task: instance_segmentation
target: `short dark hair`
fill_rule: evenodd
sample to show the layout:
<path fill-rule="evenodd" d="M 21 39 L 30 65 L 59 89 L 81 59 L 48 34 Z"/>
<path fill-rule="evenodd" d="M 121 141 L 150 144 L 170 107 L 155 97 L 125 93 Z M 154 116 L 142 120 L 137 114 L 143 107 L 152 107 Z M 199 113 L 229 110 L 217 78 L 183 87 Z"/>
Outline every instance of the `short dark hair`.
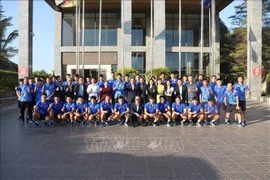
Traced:
<path fill-rule="evenodd" d="M 99 77 L 104 77 L 104 75 L 102 74 L 100 74 Z"/>
<path fill-rule="evenodd" d="M 90 98 L 92 101 L 92 99 L 96 100 L 96 96 L 91 96 Z"/>
<path fill-rule="evenodd" d="M 123 96 L 119 96 L 118 99 L 119 100 L 120 99 L 124 99 Z"/>
<path fill-rule="evenodd" d="M 123 74 L 119 73 L 116 75 L 122 77 L 122 75 Z"/>
<path fill-rule="evenodd" d="M 82 96 L 78 96 L 78 100 L 80 98 L 84 99 L 84 97 Z"/>
<path fill-rule="evenodd" d="M 178 94 L 175 98 L 175 99 L 179 98 L 181 101 L 181 98 Z"/>
<path fill-rule="evenodd" d="M 46 93 L 42 93 L 42 97 L 43 95 L 47 96 L 47 94 Z"/>
<path fill-rule="evenodd" d="M 68 99 L 68 97 L 72 99 L 73 99 L 73 96 L 71 95 L 67 95 L 66 99 L 67 97 Z"/>
<path fill-rule="evenodd" d="M 164 98 L 166 98 L 164 96 L 160 96 L 159 99 Z"/>
<path fill-rule="evenodd" d="M 195 96 L 191 99 L 194 100 L 198 101 L 198 98 Z"/>
<path fill-rule="evenodd" d="M 155 96 L 154 95 L 150 95 L 149 99 L 155 99 Z"/>
<path fill-rule="evenodd" d="M 211 78 L 216 77 L 214 78 L 218 77 L 216 75 L 212 75 Z"/>

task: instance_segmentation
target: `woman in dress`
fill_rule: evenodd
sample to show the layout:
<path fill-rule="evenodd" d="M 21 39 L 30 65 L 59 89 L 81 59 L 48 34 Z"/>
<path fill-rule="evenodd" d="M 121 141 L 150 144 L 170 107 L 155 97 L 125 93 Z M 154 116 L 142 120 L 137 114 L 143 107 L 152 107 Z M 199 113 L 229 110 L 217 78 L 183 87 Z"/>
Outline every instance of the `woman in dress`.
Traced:
<path fill-rule="evenodd" d="M 174 89 L 171 85 L 171 84 L 170 80 L 167 80 L 166 83 L 165 89 L 164 93 L 166 101 L 167 101 L 171 104 L 169 105 L 172 105 L 172 101 Z"/>
<path fill-rule="evenodd" d="M 147 96 L 148 94 L 148 99 L 151 97 L 155 97 L 156 99 L 157 92 L 157 88 L 153 79 L 150 79 L 148 83 L 148 85 L 146 91 Z"/>
<path fill-rule="evenodd" d="M 105 99 L 107 95 L 109 95 L 111 99 L 112 97 L 112 90 L 109 86 L 109 85 L 108 81 L 106 81 L 104 82 L 104 86 L 100 91 L 100 102 L 103 102 Z"/>
<path fill-rule="evenodd" d="M 157 90 L 156 102 L 159 103 L 160 101 L 160 96 L 163 96 L 164 94 L 164 88 L 165 88 L 163 84 L 162 83 L 162 79 L 158 79 Z"/>

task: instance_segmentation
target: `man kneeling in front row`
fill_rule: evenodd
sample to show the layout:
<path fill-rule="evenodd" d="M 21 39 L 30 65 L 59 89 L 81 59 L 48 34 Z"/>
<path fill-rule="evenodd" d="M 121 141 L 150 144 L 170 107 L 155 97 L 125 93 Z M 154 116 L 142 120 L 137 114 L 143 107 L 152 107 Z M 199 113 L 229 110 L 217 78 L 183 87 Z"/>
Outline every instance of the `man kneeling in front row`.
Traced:
<path fill-rule="evenodd" d="M 45 94 L 44 92 L 41 97 L 41 101 L 37 102 L 36 106 L 34 106 L 34 109 L 33 118 L 35 122 L 35 127 L 36 129 L 39 125 L 38 119 L 39 120 L 43 120 L 44 124 L 44 127 L 46 127 L 48 122 L 50 121 L 50 117 L 49 114 L 48 109 L 50 105 L 50 104 L 47 100 L 46 102 L 47 96 L 46 92 Z"/>
<path fill-rule="evenodd" d="M 158 106 L 155 102 L 155 97 L 151 96 L 149 99 L 150 102 L 147 102 L 144 107 L 145 111 L 144 119 L 146 120 L 146 124 L 148 125 L 152 122 L 149 122 L 150 119 L 154 119 L 153 123 L 152 123 L 155 128 L 157 125 L 157 123 L 159 119 L 159 113 L 158 115 L 159 111 Z"/>

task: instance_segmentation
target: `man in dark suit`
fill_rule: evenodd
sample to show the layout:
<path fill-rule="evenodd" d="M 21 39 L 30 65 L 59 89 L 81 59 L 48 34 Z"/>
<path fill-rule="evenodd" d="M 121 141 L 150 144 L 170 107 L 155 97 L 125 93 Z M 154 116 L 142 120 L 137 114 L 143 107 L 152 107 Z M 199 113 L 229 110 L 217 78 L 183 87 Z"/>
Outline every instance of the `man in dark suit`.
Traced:
<path fill-rule="evenodd" d="M 145 104 L 147 101 L 147 93 L 146 95 L 147 86 L 144 81 L 144 78 L 142 77 L 140 77 L 139 81 L 139 85 L 138 83 L 140 90 L 140 95 L 142 103 L 143 104 Z"/>
<path fill-rule="evenodd" d="M 180 96 L 182 100 L 183 103 L 187 104 L 188 100 L 188 94 L 187 87 L 182 84 L 182 80 L 180 78 L 177 82 L 177 84 L 175 88 L 175 97 L 178 96 Z"/>
<path fill-rule="evenodd" d="M 80 77 L 78 83 L 74 85 L 74 100 L 76 101 L 79 96 L 81 96 L 85 99 L 83 100 L 86 101 L 88 100 L 88 96 L 87 91 L 86 92 L 88 86 L 84 83 L 84 81 L 83 77 Z"/>
<path fill-rule="evenodd" d="M 141 100 L 140 96 L 135 96 L 135 102 L 131 103 L 130 108 L 130 115 L 131 125 L 133 125 L 133 127 L 137 127 L 139 125 L 144 125 L 145 123 L 143 118 L 144 110 L 144 104 L 143 104 L 140 102 Z"/>
<path fill-rule="evenodd" d="M 59 97 L 60 99 L 60 101 L 65 102 L 65 86 L 63 84 L 63 80 L 61 79 L 58 80 L 58 85 L 56 86 L 55 95 Z"/>
<path fill-rule="evenodd" d="M 135 79 L 133 78 L 130 79 L 130 84 L 127 85 L 127 87 L 125 87 L 126 96 L 125 98 L 129 105 L 133 102 L 135 101 L 135 96 L 140 95 L 140 89 L 139 85 L 135 84 Z"/>
<path fill-rule="evenodd" d="M 64 86 L 65 98 L 67 97 L 71 97 L 73 100 L 74 96 L 74 85 L 72 85 L 72 79 L 70 78 L 68 79 L 67 80 L 67 85 Z"/>

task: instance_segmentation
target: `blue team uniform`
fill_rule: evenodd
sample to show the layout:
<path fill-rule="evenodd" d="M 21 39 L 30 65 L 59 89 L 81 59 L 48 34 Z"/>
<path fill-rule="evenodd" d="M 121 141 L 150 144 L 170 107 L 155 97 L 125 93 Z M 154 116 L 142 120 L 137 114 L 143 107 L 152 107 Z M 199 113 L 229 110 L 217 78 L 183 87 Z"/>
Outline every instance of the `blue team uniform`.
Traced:
<path fill-rule="evenodd" d="M 182 114 L 183 114 L 186 107 L 187 106 L 183 103 L 180 103 L 178 106 L 177 102 L 174 102 L 172 105 L 172 109 L 176 112 Z"/>
<path fill-rule="evenodd" d="M 97 84 L 99 87 L 100 88 L 104 88 L 104 81 L 98 81 Z"/>
<path fill-rule="evenodd" d="M 37 102 L 36 106 L 38 109 L 38 113 L 41 115 L 45 116 L 49 115 L 48 109 L 50 105 L 50 103 L 48 102 L 42 103 L 44 102 L 41 101 Z"/>
<path fill-rule="evenodd" d="M 212 98 L 211 97 L 212 92 L 213 94 L 212 88 L 208 86 L 207 87 L 203 86 L 201 88 L 200 86 L 200 91 L 202 95 L 202 102 L 208 102 L 208 99 Z"/>
<path fill-rule="evenodd" d="M 147 112 L 150 114 L 155 114 L 158 109 L 158 105 L 156 103 L 152 105 L 151 104 L 150 102 L 147 102 L 144 107 L 144 109 L 147 109 Z"/>
<path fill-rule="evenodd" d="M 108 111 L 109 114 L 112 113 L 113 106 L 112 103 L 106 103 L 106 101 L 103 101 L 100 106 L 100 108 L 104 111 Z"/>
<path fill-rule="evenodd" d="M 48 83 L 44 84 L 44 87 L 45 91 L 44 91 L 47 95 L 48 96 L 49 96 L 54 92 L 56 87 L 55 88 L 55 84 L 51 83 L 52 84 L 46 84 Z M 46 99 L 52 101 L 54 99 L 53 95 L 52 97 Z"/>
<path fill-rule="evenodd" d="M 64 110 L 67 112 L 71 112 L 73 109 L 76 110 L 76 104 L 72 102 L 69 104 L 66 102 L 63 106 Z"/>
<path fill-rule="evenodd" d="M 123 103 L 122 106 L 120 103 L 116 103 L 114 107 L 114 108 L 116 111 L 117 112 L 121 113 L 120 114 L 126 111 L 127 111 L 128 107 L 129 108 L 127 103 Z"/>
<path fill-rule="evenodd" d="M 171 86 L 175 88 L 177 84 L 177 80 L 178 81 L 175 77 L 175 79 L 171 79 L 170 82 L 171 82 Z"/>
<path fill-rule="evenodd" d="M 216 104 L 212 104 L 214 105 L 211 107 L 207 104 L 206 103 L 204 107 L 205 111 L 209 112 L 209 114 L 216 114 L 214 113 L 218 112 L 218 108 Z"/>
<path fill-rule="evenodd" d="M 19 92 L 21 93 L 21 86 L 18 86 L 16 89 L 16 93 Z M 18 96 L 18 101 L 21 101 L 21 97 Z"/>
<path fill-rule="evenodd" d="M 93 114 L 97 113 L 100 108 L 100 104 L 96 102 L 94 105 L 92 102 L 89 102 L 88 105 L 90 111 L 89 114 Z"/>
<path fill-rule="evenodd" d="M 86 102 L 81 103 L 83 104 L 77 103 L 76 106 L 77 110 L 79 114 L 81 114 L 85 112 L 87 110 L 88 106 Z"/>
<path fill-rule="evenodd" d="M 42 86 L 40 86 L 36 85 L 36 96 L 35 100 L 36 102 L 41 101 L 42 91 Z"/>
<path fill-rule="evenodd" d="M 245 84 L 239 85 L 241 84 L 236 83 L 238 84 L 236 84 L 232 87 L 236 90 L 237 90 L 239 96 L 239 100 L 242 101 L 246 101 L 246 96 L 245 98 L 246 92 L 247 91 L 249 91 L 249 87 Z"/>
<path fill-rule="evenodd" d="M 122 81 L 115 81 L 114 83 L 114 87 L 116 87 L 115 94 L 114 98 L 116 99 L 117 98 L 120 96 L 124 96 L 124 89 L 123 85 L 124 87 L 124 82 Z"/>
<path fill-rule="evenodd" d="M 189 108 L 191 112 L 196 112 L 197 114 L 201 112 L 202 108 L 202 106 L 199 102 L 195 105 L 192 101 L 189 105 Z"/>
<path fill-rule="evenodd" d="M 63 106 L 64 103 L 61 101 L 60 100 L 58 104 L 57 105 L 54 101 L 51 106 L 51 107 L 54 112 L 55 115 L 62 114 L 62 110 Z"/>
<path fill-rule="evenodd" d="M 32 100 L 32 96 L 31 92 L 27 92 L 33 90 L 30 88 L 32 87 L 28 85 L 30 84 L 23 84 L 20 86 L 21 90 L 21 102 L 31 102 Z"/>
<path fill-rule="evenodd" d="M 215 94 L 217 98 L 217 102 L 222 103 L 224 102 L 225 93 L 227 88 L 226 86 L 220 86 L 222 87 L 215 86 L 214 89 L 214 94 Z"/>
<path fill-rule="evenodd" d="M 227 100 L 228 104 L 235 105 L 237 104 L 237 100 L 236 97 L 240 96 L 238 95 L 238 91 L 234 90 L 232 91 L 226 91 L 225 94 L 226 98 L 227 96 Z"/>
<path fill-rule="evenodd" d="M 164 103 L 159 102 L 158 105 L 159 111 L 162 113 L 166 113 L 166 108 L 167 110 L 170 106 L 169 102 L 165 101 L 164 102 Z"/>

